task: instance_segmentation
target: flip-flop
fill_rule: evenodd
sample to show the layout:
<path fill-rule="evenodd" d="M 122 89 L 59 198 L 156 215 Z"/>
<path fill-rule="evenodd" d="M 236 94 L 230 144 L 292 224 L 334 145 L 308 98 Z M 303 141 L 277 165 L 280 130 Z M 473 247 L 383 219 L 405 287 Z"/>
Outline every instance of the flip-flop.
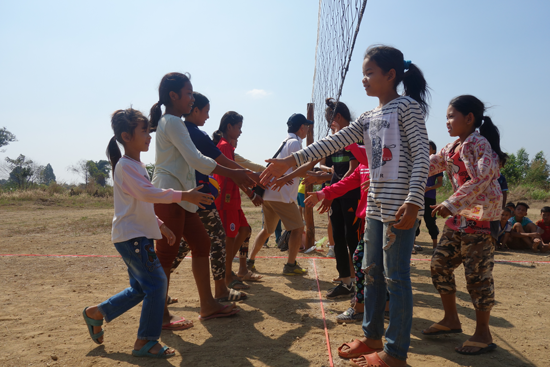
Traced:
<path fill-rule="evenodd" d="M 103 344 L 98 341 L 99 338 L 103 336 L 104 332 L 103 330 L 96 334 L 93 333 L 93 326 L 102 326 L 103 324 L 103 319 L 101 320 L 96 320 L 91 318 L 86 315 L 86 311 L 88 307 L 85 307 L 83 311 L 83 316 L 85 321 L 87 325 L 90 336 L 95 343 L 98 344 Z"/>
<path fill-rule="evenodd" d="M 240 292 L 233 289 L 230 289 L 230 291 L 229 295 L 225 297 L 218 298 L 214 299 L 219 302 L 235 302 L 243 300 L 245 300 L 249 297 L 244 293 Z"/>
<path fill-rule="evenodd" d="M 137 350 L 132 350 L 132 355 L 136 357 L 141 357 L 158 358 L 162 359 L 163 358 L 167 358 L 171 357 L 175 355 L 175 351 L 174 353 L 165 354 L 165 351 L 169 349 L 169 347 L 165 346 L 162 347 L 160 351 L 156 354 L 150 353 L 149 351 L 152 347 L 158 343 L 159 342 L 155 340 L 153 341 L 154 340 L 147 342 L 139 351 Z"/>
<path fill-rule="evenodd" d="M 228 286 L 228 288 L 232 289 L 239 290 L 249 289 L 250 287 L 242 282 L 242 281 L 238 279 L 234 279 Z M 242 288 L 236 288 L 235 286 L 237 285 L 241 287 Z"/>
<path fill-rule="evenodd" d="M 474 342 L 468 340 L 462 344 L 462 347 L 475 347 L 480 348 L 478 351 L 474 352 L 466 352 L 460 351 L 455 349 L 455 351 L 461 354 L 466 355 L 478 355 L 486 353 L 495 350 L 497 347 L 497 345 L 493 343 L 487 344 L 486 343 Z"/>
<path fill-rule="evenodd" d="M 199 319 L 200 321 L 204 321 L 215 318 L 220 318 L 225 317 L 232 316 L 240 312 L 240 309 L 234 309 L 230 312 L 226 313 L 221 312 L 229 307 L 230 307 L 230 305 L 226 305 L 221 309 L 217 312 L 211 315 L 203 317 L 199 315 Z"/>
<path fill-rule="evenodd" d="M 363 355 L 360 357 L 356 359 L 358 360 L 362 358 L 368 363 L 365 365 L 361 365 L 357 364 L 354 360 L 351 360 L 350 363 L 352 366 L 359 367 L 389 367 L 380 357 L 377 353 L 371 353 L 373 354 Z"/>
<path fill-rule="evenodd" d="M 242 281 L 250 281 L 255 282 L 260 280 L 263 276 L 258 274 L 251 271 L 247 271 L 249 272 L 244 276 L 238 276 L 238 278 Z"/>
<path fill-rule="evenodd" d="M 164 325 L 162 325 L 162 330 L 182 330 L 190 328 L 194 326 L 192 321 L 190 321 L 186 323 L 187 320 L 183 317 L 181 319 Z"/>
<path fill-rule="evenodd" d="M 384 349 L 375 349 L 371 348 L 356 338 L 354 341 L 349 343 L 345 343 L 338 348 L 338 355 L 343 358 L 349 359 L 359 357 L 364 355 L 378 352 Z M 343 346 L 348 346 L 350 349 L 347 351 L 342 351 Z"/>
<path fill-rule="evenodd" d="M 167 298 L 167 305 L 174 304 L 174 303 L 178 303 L 178 298 L 173 298 L 168 295 Z"/>
<path fill-rule="evenodd" d="M 434 324 L 430 326 L 427 330 L 431 328 L 437 329 L 439 331 L 429 333 L 425 333 L 423 329 L 422 333 L 423 335 L 430 336 L 442 335 L 447 334 L 462 333 L 462 329 L 452 329 L 442 325 L 438 323 L 434 323 Z"/>

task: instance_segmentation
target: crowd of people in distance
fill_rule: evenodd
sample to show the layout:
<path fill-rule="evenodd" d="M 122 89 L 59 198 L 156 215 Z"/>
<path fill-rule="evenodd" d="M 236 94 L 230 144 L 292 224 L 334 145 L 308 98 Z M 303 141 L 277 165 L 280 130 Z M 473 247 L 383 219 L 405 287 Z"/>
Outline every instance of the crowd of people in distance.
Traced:
<path fill-rule="evenodd" d="M 224 114 L 212 138 L 201 129 L 209 118 L 210 100 L 194 90 L 188 74 L 167 73 L 159 84 L 159 100 L 151 107 L 149 119 L 133 108 L 115 111 L 110 122 L 114 135 L 108 146 L 108 156 L 113 168 L 114 202 L 112 241 L 128 268 L 130 287 L 100 303 L 83 309 L 83 315 L 92 341 L 103 344 L 103 322 L 110 322 L 142 301 L 141 319 L 131 354 L 138 357 L 167 358 L 175 355 L 175 350 L 158 343 L 162 330 L 183 330 L 192 327 L 194 322 L 172 312 L 167 306 L 179 300 L 168 295 L 171 275 L 188 253 L 192 254 L 191 267 L 200 300 L 199 321 L 235 316 L 241 311 L 235 302 L 248 300 L 249 283 L 262 280 L 255 258 L 272 233 L 281 231 L 281 221 L 287 232 L 288 256 L 281 272 L 285 276 L 305 275 L 309 272 L 296 261 L 304 236 L 303 207 L 318 205 L 320 213 L 329 212 L 330 236 L 338 274 L 335 287 L 327 292 L 326 298 L 353 297 L 352 305 L 336 317 L 338 322 L 362 322 L 363 336 L 338 347 L 338 354 L 355 366 L 406 366 L 413 322 L 413 295 L 410 272 L 411 254 L 423 249 L 415 243 L 422 217 L 432 240 L 433 252 L 430 268 L 433 285 L 441 297 L 443 317 L 422 332 L 425 337 L 463 332 L 456 304 L 455 269 L 464 264 L 467 287 L 475 310 L 476 326 L 474 334 L 454 350 L 471 356 L 496 350 L 489 325 L 495 298 L 493 272 L 495 248 L 500 247 L 550 252 L 550 206 L 541 209 L 542 220 L 534 223 L 526 217 L 529 206 L 521 202 L 503 209 L 505 182 L 500 172 L 508 157 L 501 149 L 499 130 L 485 113 L 485 105 L 473 95 L 461 95 L 449 101 L 446 126 L 454 140 L 439 150 L 428 137 L 425 121 L 429 108 L 428 85 L 418 65 L 404 59 L 402 52 L 390 46 L 369 46 L 362 62 L 363 84 L 367 96 L 378 98 L 379 106 L 353 119 L 346 104 L 327 98 L 325 116 L 332 133 L 303 149 L 302 142 L 314 124 L 302 114 L 292 114 L 286 123 L 287 136 L 266 166 L 255 164 L 234 152 L 243 129 L 244 117 L 233 110 Z M 252 229 L 242 209 L 241 192 L 263 211 L 263 227 L 256 235 L 249 251 Z M 156 161 L 153 177 L 149 177 L 139 153 L 149 150 L 151 132 L 155 132 Z M 444 171 L 452 184 L 453 194 L 438 204 L 435 192 L 442 184 Z M 321 190 L 305 193 L 305 185 L 323 183 Z M 435 221 L 438 215 L 446 220 L 441 233 Z M 233 259 L 238 256 L 238 269 L 233 270 Z M 402 84 L 403 94 L 396 92 Z"/>

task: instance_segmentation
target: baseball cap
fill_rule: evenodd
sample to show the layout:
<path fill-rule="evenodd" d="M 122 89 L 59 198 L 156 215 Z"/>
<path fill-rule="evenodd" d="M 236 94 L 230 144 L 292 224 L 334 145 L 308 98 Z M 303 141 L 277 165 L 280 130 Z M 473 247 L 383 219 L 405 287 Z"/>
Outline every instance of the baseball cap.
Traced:
<path fill-rule="evenodd" d="M 296 114 L 296 113 L 291 116 L 290 117 L 287 122 L 288 127 L 292 127 L 297 128 L 304 124 L 313 125 L 314 123 L 313 121 L 307 120 L 307 118 L 302 114 Z"/>

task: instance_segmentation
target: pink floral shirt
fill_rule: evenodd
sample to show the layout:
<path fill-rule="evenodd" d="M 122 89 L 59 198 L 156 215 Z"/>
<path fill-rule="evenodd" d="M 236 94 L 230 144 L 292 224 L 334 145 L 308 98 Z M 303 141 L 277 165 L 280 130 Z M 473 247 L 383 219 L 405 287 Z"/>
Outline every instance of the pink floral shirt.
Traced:
<path fill-rule="evenodd" d="M 498 155 L 492 150 L 489 142 L 475 130 L 464 142 L 460 150 L 460 158 L 463 162 L 470 180 L 461 180 L 458 175 L 459 169 L 452 159 L 454 149 L 459 143 L 459 139 L 445 146 L 440 152 L 430 156 L 430 167 L 429 176 L 433 175 L 446 170 L 453 186 L 454 194 L 442 203 L 453 215 L 458 214 L 468 219 L 479 221 L 491 221 L 500 220 L 501 212 L 502 193 L 497 180 L 500 176 Z"/>

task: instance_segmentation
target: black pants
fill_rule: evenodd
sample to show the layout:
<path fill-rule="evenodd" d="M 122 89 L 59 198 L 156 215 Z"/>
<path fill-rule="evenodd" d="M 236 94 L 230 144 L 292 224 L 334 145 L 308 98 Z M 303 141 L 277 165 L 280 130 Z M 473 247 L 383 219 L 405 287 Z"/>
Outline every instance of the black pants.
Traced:
<path fill-rule="evenodd" d="M 439 230 L 436 224 L 436 216 L 432 217 L 432 210 L 431 205 L 436 205 L 436 199 L 429 198 L 425 197 L 425 204 L 424 219 L 425 223 L 430 235 L 431 239 L 437 239 L 439 234 Z M 416 232 L 417 237 L 420 233 L 420 222 Z"/>
<path fill-rule="evenodd" d="M 340 278 L 351 277 L 350 260 L 350 254 L 354 254 L 359 241 L 361 233 L 360 226 L 361 220 L 355 216 L 359 200 L 355 199 L 336 199 L 332 201 L 330 218 L 332 225 L 334 244 L 334 249 L 338 273 Z"/>

